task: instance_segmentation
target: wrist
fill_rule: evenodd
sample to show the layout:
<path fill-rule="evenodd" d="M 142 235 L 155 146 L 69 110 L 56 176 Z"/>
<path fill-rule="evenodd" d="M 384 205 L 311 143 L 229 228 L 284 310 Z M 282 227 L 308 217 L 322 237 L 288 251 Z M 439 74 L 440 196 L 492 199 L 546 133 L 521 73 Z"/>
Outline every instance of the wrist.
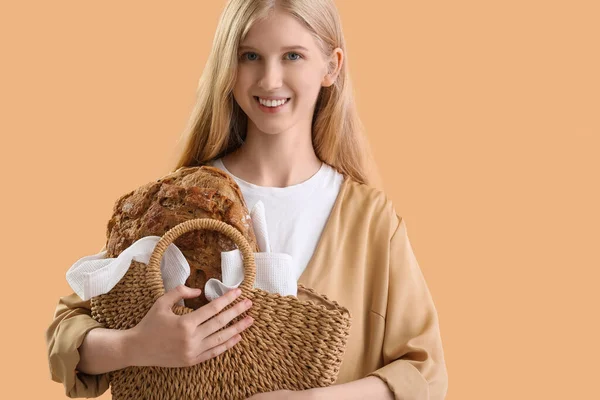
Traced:
<path fill-rule="evenodd" d="M 124 330 L 120 331 L 121 332 L 119 344 L 123 358 L 124 367 L 128 367 L 142 365 L 139 359 L 137 342 L 137 331 L 133 328 Z"/>

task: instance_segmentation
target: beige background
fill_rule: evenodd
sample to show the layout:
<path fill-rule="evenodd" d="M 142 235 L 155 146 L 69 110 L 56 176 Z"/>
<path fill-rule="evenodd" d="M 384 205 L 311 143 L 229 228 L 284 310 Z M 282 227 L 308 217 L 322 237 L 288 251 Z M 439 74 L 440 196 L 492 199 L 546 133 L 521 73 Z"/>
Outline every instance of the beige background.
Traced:
<path fill-rule="evenodd" d="M 599 238 L 600 32 L 597 1 L 453 1 L 421 2 L 337 0 L 348 45 L 347 54 L 359 106 L 387 192 L 406 221 L 408 233 L 438 309 L 449 375 L 448 399 L 597 399 L 598 364 Z M 96 252 L 104 245 L 106 225 L 117 197 L 166 173 L 176 160 L 175 145 L 192 109 L 197 82 L 207 57 L 223 1 L 169 2 L 13 2 L 0 6 L 2 145 L 2 247 L 4 268 L 1 376 L 5 399 L 62 399 L 63 385 L 50 381 L 44 336 L 59 297 L 71 293 L 64 274 L 76 259 Z"/>

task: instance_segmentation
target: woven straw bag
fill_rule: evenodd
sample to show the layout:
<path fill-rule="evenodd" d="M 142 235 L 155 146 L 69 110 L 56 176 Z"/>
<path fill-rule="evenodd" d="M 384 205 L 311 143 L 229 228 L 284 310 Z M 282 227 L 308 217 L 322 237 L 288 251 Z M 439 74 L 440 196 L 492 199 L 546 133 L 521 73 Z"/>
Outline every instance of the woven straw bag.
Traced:
<path fill-rule="evenodd" d="M 111 329 L 128 329 L 137 325 L 147 313 L 158 298 L 165 294 L 160 268 L 162 256 L 167 247 L 180 236 L 192 230 L 204 229 L 215 230 L 231 238 L 241 251 L 244 265 L 244 279 L 240 286 L 242 293 L 227 309 L 247 298 L 253 302 L 252 307 L 231 321 L 227 327 L 248 315 L 252 316 L 255 322 L 241 333 L 242 339 L 230 349 L 213 358 L 190 367 L 128 367 L 108 373 L 113 399 L 217 399 L 230 400 L 245 399 L 257 393 L 279 390 L 301 390 L 332 385 L 336 380 L 345 351 L 351 323 L 350 311 L 335 302 L 298 283 L 298 297 L 281 295 L 254 288 L 256 265 L 251 247 L 239 231 L 227 223 L 212 218 L 197 218 L 180 223 L 165 233 L 158 242 L 147 265 L 132 259 L 129 270 L 111 291 L 91 299 L 91 316 Z M 172 311 L 179 316 L 195 310 L 175 304 Z M 310 300 L 300 300 L 301 296 Z"/>

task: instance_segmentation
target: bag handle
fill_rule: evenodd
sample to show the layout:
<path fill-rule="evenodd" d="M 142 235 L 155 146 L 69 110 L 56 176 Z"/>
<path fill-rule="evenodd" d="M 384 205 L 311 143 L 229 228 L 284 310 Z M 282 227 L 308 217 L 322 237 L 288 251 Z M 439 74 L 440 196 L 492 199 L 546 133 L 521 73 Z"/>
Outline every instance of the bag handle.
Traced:
<path fill-rule="evenodd" d="M 244 278 L 240 286 L 242 293 L 241 297 L 247 297 L 254 285 L 256 276 L 256 265 L 253 251 L 250 245 L 243 235 L 234 227 L 222 221 L 210 218 L 198 218 L 182 222 L 167 231 L 161 238 L 156 245 L 151 255 L 148 267 L 148 271 L 152 282 L 161 282 L 157 285 L 151 285 L 154 298 L 155 301 L 166 293 L 160 269 L 160 262 L 167 247 L 180 236 L 190 231 L 204 229 L 213 230 L 221 233 L 233 240 L 240 250 L 243 256 L 244 274 Z"/>

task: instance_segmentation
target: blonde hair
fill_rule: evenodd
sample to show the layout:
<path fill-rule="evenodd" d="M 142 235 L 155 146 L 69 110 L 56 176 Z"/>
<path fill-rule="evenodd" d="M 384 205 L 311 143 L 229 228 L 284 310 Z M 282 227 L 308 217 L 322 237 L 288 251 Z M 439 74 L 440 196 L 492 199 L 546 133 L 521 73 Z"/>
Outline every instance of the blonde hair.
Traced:
<path fill-rule="evenodd" d="M 317 158 L 360 183 L 373 184 L 368 167 L 374 166 L 369 145 L 363 133 L 364 129 L 357 112 L 348 67 L 348 58 L 338 12 L 333 0 L 229 0 L 219 20 L 211 51 L 197 88 L 197 100 L 187 126 L 184 131 L 185 145 L 175 168 L 204 165 L 233 151 L 242 145 L 246 135 L 247 117 L 234 99 L 232 93 L 236 77 L 238 47 L 254 23 L 267 17 L 276 7 L 294 17 L 312 33 L 326 60 L 337 46 L 344 51 L 344 61 L 334 84 L 328 87 L 322 87 L 318 96 L 312 121 L 312 141 Z M 335 65 L 329 65 L 332 72 Z"/>

